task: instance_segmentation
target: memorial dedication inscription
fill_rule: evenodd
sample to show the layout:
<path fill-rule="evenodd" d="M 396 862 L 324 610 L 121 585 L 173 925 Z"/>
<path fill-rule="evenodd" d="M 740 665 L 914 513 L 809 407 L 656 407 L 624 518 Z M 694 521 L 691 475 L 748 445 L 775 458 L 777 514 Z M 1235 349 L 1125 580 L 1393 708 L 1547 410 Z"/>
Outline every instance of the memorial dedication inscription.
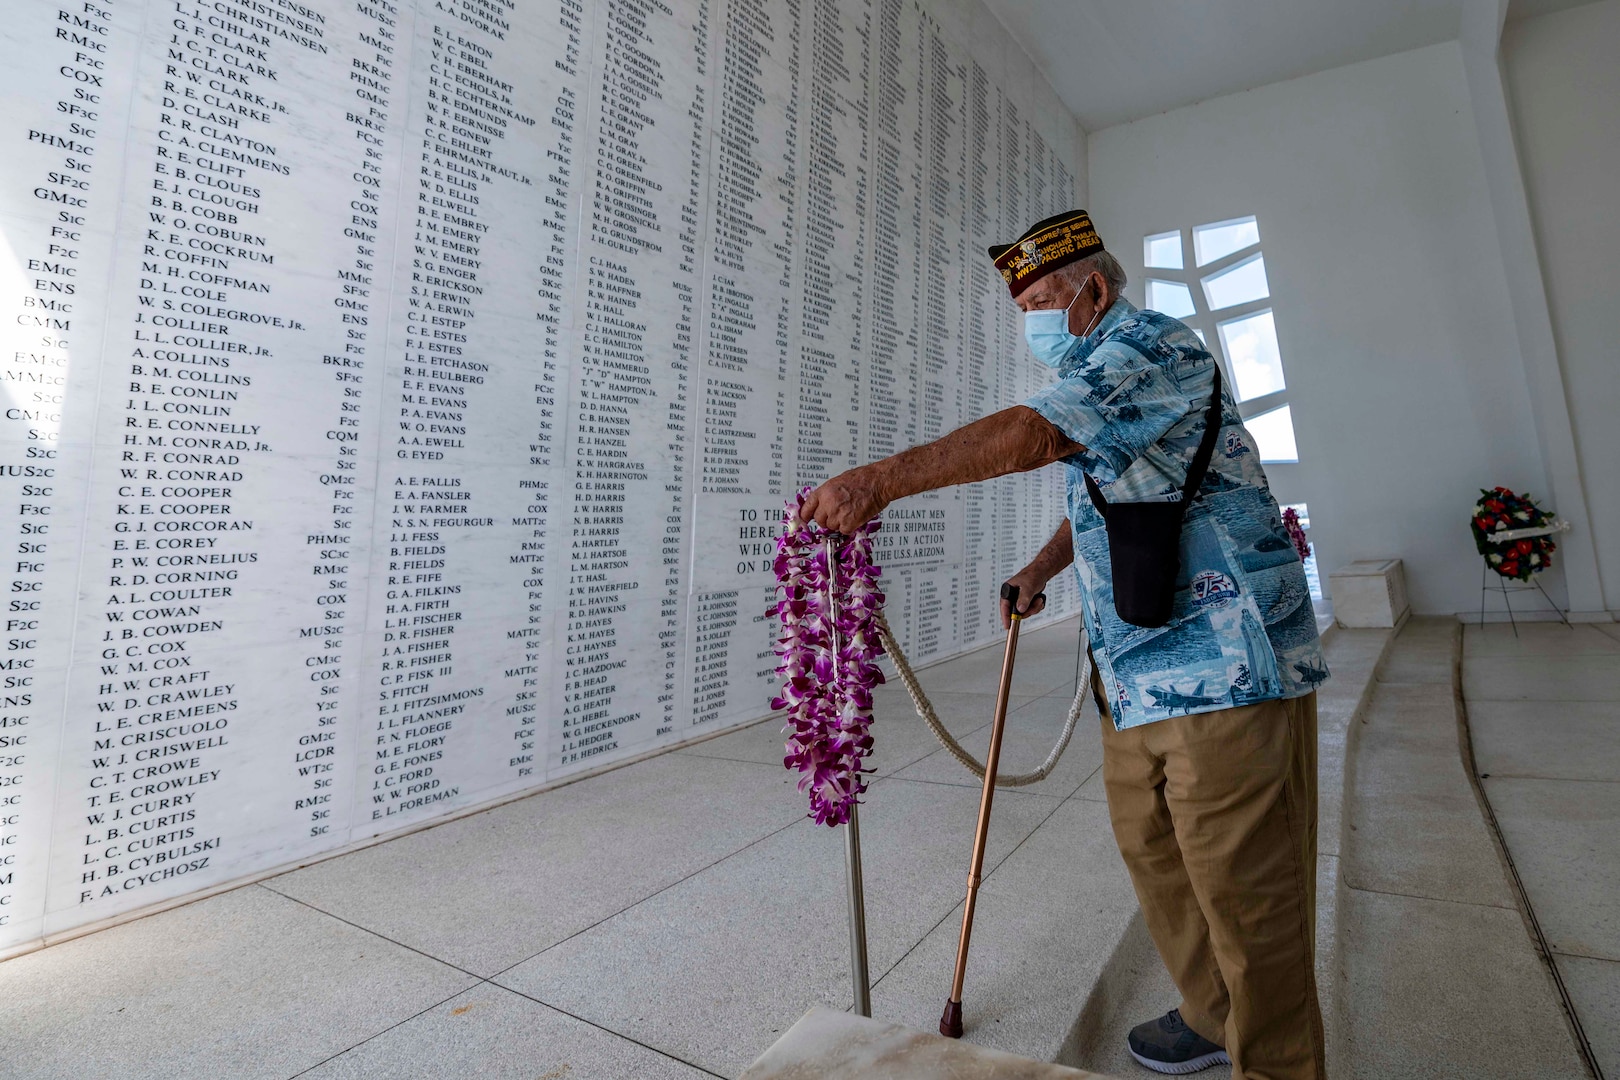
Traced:
<path fill-rule="evenodd" d="M 920 442 L 1029 394 L 1040 380 L 984 247 L 1075 201 L 1076 127 L 990 16 L 954 0 L 947 20 L 912 0 L 22 0 L 0 27 L 0 132 L 9 152 L 0 183 L 0 465 L 6 599 L 0 722 L 0 953 L 763 715 L 773 688 L 771 561 L 783 500 L 801 485 Z M 1034 474 L 907 500 L 890 509 L 878 541 L 892 626 L 916 659 L 942 658 L 996 637 L 995 585 L 1034 553 L 1062 515 L 1060 478 Z M 1055 613 L 1077 603 L 1066 580 L 1050 588 Z"/>

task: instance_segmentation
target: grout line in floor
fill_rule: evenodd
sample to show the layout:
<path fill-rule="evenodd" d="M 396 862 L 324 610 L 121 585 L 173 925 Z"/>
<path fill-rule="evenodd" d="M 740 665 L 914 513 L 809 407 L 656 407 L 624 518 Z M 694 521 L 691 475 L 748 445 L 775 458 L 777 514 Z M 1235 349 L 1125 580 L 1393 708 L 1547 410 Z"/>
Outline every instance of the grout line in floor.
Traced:
<path fill-rule="evenodd" d="M 762 762 L 750 759 L 737 758 L 719 754 L 707 754 L 692 750 L 678 750 L 674 752 L 689 757 L 699 757 L 709 760 L 716 760 L 748 765 L 752 765 L 776 769 L 784 768 L 780 763 L 770 762 Z"/>
<path fill-rule="evenodd" d="M 401 948 L 434 961 L 477 980 L 486 982 L 486 977 L 470 971 L 453 962 L 392 938 L 378 931 L 324 909 L 307 901 L 272 888 L 263 881 L 248 887 L 258 887 L 322 915 L 388 942 Z"/>
<path fill-rule="evenodd" d="M 912 783 L 946 787 L 958 790 L 982 790 L 982 784 L 962 784 L 943 781 L 909 777 L 889 774 L 886 779 Z M 1065 801 L 1070 797 L 1066 795 L 1056 795 L 1023 789 L 1003 788 L 998 787 L 998 793 L 1012 793 L 1031 796 L 1049 800 Z"/>
<path fill-rule="evenodd" d="M 676 748 L 673 752 L 681 755 L 702 757 L 713 760 L 721 760 L 744 764 L 759 765 L 775 768 L 781 767 L 777 763 L 738 758 L 719 753 L 707 753 L 700 749 L 705 744 L 701 742 L 687 747 Z M 1009 713 L 1009 719 L 1023 708 L 1053 696 L 1056 690 L 1012 704 Z M 917 757 L 906 762 L 896 770 L 905 768 L 944 750 L 944 746 L 938 746 Z M 962 738 L 978 733 L 990 725 L 991 720 L 981 720 L 958 736 Z M 731 735 L 758 725 L 756 724 L 726 732 L 722 737 Z"/>
<path fill-rule="evenodd" d="M 909 947 L 888 967 L 870 982 L 870 989 L 874 989 L 908 957 L 917 947 L 950 919 L 961 911 L 964 901 L 959 899 L 936 923 L 924 930 L 918 940 Z"/>
<path fill-rule="evenodd" d="M 1440 897 L 1429 896 L 1421 894 L 1371 888 L 1353 884 L 1345 871 L 1341 868 L 1340 879 L 1346 888 L 1362 893 L 1408 899 L 1415 899 L 1433 903 L 1444 903 L 1507 912 L 1517 913 L 1517 907 Z"/>
<path fill-rule="evenodd" d="M 1107 805 L 1106 790 L 1102 798 L 1082 795 L 1081 790 L 1094 778 L 1100 774 L 1103 767 L 1100 762 L 1086 777 L 1076 789 L 1066 798 Z"/>
<path fill-rule="evenodd" d="M 260 881 L 256 885 L 326 916 L 445 965 L 481 981 L 492 981 L 531 959 L 622 914 L 630 909 L 780 833 L 799 824 L 804 818 L 799 818 L 760 836 L 740 847 L 628 904 L 614 912 L 487 976 L 478 975 L 452 962 L 389 937 L 375 930 L 326 910 L 313 903 L 281 892 Z"/>
<path fill-rule="evenodd" d="M 491 981 L 505 975 L 517 967 L 597 927 L 728 860 L 777 835 L 803 823 L 807 818 L 801 817 L 758 837 L 739 848 L 637 899 L 614 912 L 550 944 L 534 953 L 524 957 L 488 977 Z"/>
<path fill-rule="evenodd" d="M 1557 698 L 1535 697 L 1504 699 L 1467 697 L 1470 704 L 1536 705 L 1595 704 L 1612 705 L 1616 704 L 1616 698 Z"/>
<path fill-rule="evenodd" d="M 1527 664 L 1539 668 L 1548 663 L 1581 664 L 1589 662 L 1607 661 L 1612 664 L 1620 655 L 1620 650 L 1606 649 L 1579 652 L 1502 654 L 1464 657 L 1464 664 L 1495 665 L 1504 663 L 1513 664 Z"/>
<path fill-rule="evenodd" d="M 660 1056 L 687 1066 L 705 1074 L 727 1080 L 723 1075 L 631 1036 L 617 1031 L 519 990 L 497 983 L 492 983 L 500 988 L 538 1004 L 546 1008 L 618 1038 L 634 1044 Z"/>
<path fill-rule="evenodd" d="M 871 982 L 871 987 L 875 989 L 887 975 L 891 973 L 934 932 L 949 919 L 961 911 L 965 898 L 960 900 L 935 923 L 922 933 L 917 940 L 899 957 Z M 980 889 L 1003 865 L 1060 810 L 1066 800 L 1056 800 L 1057 805 L 1010 850 L 982 875 Z"/>
<path fill-rule="evenodd" d="M 1556 946 L 1550 946 L 1550 950 L 1555 956 L 1588 960 L 1620 966 L 1620 957 L 1608 956 L 1599 956 L 1565 949 L 1561 949 Z"/>
<path fill-rule="evenodd" d="M 760 762 L 755 760 L 738 758 L 715 754 L 705 754 L 691 750 L 679 750 L 674 752 L 689 756 L 702 757 L 709 760 L 717 760 L 749 765 L 755 765 L 780 770 L 784 769 L 783 764 L 776 762 Z M 944 747 L 936 747 L 895 767 L 895 771 L 909 767 L 941 751 Z M 891 772 L 875 778 L 880 779 L 894 774 Z M 972 734 L 980 729 L 975 728 L 965 734 Z M 987 726 L 987 722 L 980 727 Z"/>
<path fill-rule="evenodd" d="M 1498 771 L 1480 773 L 1482 780 L 1510 779 L 1555 782 L 1612 784 L 1620 783 L 1620 777 L 1611 778 L 1593 777 L 1563 777 L 1513 773 Z"/>
<path fill-rule="evenodd" d="M 404 1024 L 416 1019 L 480 985 L 484 985 L 488 980 L 480 979 L 473 986 L 462 988 L 455 993 L 420 1010 L 374 1033 L 346 1048 L 325 1058 L 314 1064 L 291 1075 L 290 1080 L 303 1076 Z"/>
<path fill-rule="evenodd" d="M 898 779 L 897 773 L 946 751 L 944 745 L 935 745 L 933 748 L 902 764 L 892 767 L 887 771 L 876 777 L 876 779 Z M 961 737 L 965 738 L 989 726 L 990 722 L 986 721 L 964 733 Z M 882 743 L 878 742 L 874 748 L 874 753 L 880 753 Z"/>

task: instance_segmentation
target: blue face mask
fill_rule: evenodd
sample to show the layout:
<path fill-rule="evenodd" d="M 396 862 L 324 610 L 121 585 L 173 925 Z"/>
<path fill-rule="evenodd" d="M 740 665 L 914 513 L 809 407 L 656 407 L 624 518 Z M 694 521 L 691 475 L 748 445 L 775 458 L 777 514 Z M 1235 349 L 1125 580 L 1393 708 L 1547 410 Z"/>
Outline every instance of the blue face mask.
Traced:
<path fill-rule="evenodd" d="M 1076 295 L 1067 308 L 1029 311 L 1024 313 L 1024 330 L 1026 341 L 1037 360 L 1050 368 L 1057 369 L 1081 339 L 1068 330 L 1069 310 L 1091 284 L 1091 279 Z M 1099 311 L 1098 318 L 1093 320 L 1093 328 L 1102 315 Z M 1086 333 L 1090 333 L 1092 327 L 1088 327 Z"/>

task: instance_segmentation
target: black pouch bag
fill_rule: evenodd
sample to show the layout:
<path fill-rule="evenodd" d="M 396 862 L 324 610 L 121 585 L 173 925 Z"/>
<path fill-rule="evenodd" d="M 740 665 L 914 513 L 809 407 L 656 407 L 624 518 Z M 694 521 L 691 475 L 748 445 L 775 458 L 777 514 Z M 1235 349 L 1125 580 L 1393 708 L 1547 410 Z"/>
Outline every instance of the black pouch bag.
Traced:
<path fill-rule="evenodd" d="M 1107 504 L 1089 473 L 1084 477 L 1090 499 L 1105 522 L 1109 546 L 1115 609 L 1120 619 L 1133 625 L 1150 628 L 1164 626 L 1171 617 L 1179 565 L 1180 536 L 1187 506 L 1196 497 L 1204 480 L 1221 427 L 1222 380 L 1218 362 L 1213 371 L 1213 391 L 1205 418 L 1205 429 L 1178 501 Z"/>

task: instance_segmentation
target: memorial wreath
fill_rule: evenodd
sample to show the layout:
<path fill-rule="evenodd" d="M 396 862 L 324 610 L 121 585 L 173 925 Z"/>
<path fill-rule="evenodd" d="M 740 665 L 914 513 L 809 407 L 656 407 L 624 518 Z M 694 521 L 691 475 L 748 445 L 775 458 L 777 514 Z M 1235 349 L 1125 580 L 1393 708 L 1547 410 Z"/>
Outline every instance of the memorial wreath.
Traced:
<path fill-rule="evenodd" d="M 1557 522 L 1555 515 L 1538 507 L 1530 498 L 1499 486 L 1490 490 L 1481 490 L 1482 498 L 1473 506 L 1471 528 L 1477 548 L 1490 568 L 1505 578 L 1529 582 L 1531 575 L 1551 566 L 1551 556 L 1558 546 L 1549 535 L 1525 536 L 1518 534 L 1552 526 Z"/>

